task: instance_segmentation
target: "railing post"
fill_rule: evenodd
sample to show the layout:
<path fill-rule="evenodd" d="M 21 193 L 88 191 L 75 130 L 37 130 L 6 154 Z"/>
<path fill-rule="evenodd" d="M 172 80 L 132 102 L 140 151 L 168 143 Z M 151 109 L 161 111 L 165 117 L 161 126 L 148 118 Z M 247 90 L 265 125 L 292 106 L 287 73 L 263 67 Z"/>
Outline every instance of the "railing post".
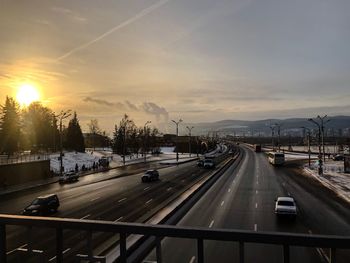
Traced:
<path fill-rule="evenodd" d="M 6 257 L 6 225 L 2 224 L 0 224 L 0 262 L 4 262 L 5 263 L 7 262 Z"/>
<path fill-rule="evenodd" d="M 28 253 L 28 257 L 30 254 L 30 257 L 33 253 L 33 249 L 32 234 L 32 226 L 29 226 L 27 229 L 27 235 L 28 243 L 28 247 L 27 251 Z"/>
<path fill-rule="evenodd" d="M 289 247 L 288 245 L 283 245 L 283 255 L 284 261 L 282 262 L 287 263 L 289 263 L 290 259 L 290 255 L 288 254 L 290 254 Z"/>
<path fill-rule="evenodd" d="M 63 231 L 61 227 L 57 227 L 59 228 L 56 228 L 56 262 L 58 263 L 62 263 L 63 261 Z"/>
<path fill-rule="evenodd" d="M 239 243 L 239 261 L 240 263 L 244 263 L 244 256 L 245 258 L 244 253 L 244 243 L 245 242 L 241 241 Z"/>
<path fill-rule="evenodd" d="M 126 235 L 127 237 L 126 233 L 120 233 L 120 262 L 123 263 L 127 263 L 127 259 L 126 242 Z"/>
<path fill-rule="evenodd" d="M 336 263 L 336 248 L 331 248 L 330 251 L 330 263 Z"/>
<path fill-rule="evenodd" d="M 197 251 L 198 263 L 204 263 L 204 252 L 203 239 L 197 239 Z"/>
<path fill-rule="evenodd" d="M 156 240 L 156 251 L 157 263 L 162 263 L 162 255 L 161 242 L 161 238 L 157 237 Z"/>
<path fill-rule="evenodd" d="M 93 257 L 93 252 L 92 237 L 92 231 L 88 231 L 87 236 L 87 248 L 88 252 L 87 250 L 88 259 L 91 260 Z"/>

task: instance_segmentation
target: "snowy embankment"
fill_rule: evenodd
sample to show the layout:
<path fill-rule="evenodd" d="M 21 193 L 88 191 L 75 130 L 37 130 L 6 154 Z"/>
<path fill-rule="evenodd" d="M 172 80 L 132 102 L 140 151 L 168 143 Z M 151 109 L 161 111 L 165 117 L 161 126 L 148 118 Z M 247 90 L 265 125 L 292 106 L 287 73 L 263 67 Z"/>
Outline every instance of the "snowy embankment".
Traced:
<path fill-rule="evenodd" d="M 87 169 L 92 168 L 93 164 L 95 163 L 95 164 L 99 162 L 100 157 L 90 153 L 70 152 L 65 152 L 63 158 L 63 164 L 64 172 L 74 171 L 77 164 L 78 166 L 79 171 L 80 171 L 84 165 Z M 60 170 L 60 166 L 59 153 L 55 154 L 50 155 L 50 165 L 51 171 L 56 172 L 54 173 L 59 173 Z"/>

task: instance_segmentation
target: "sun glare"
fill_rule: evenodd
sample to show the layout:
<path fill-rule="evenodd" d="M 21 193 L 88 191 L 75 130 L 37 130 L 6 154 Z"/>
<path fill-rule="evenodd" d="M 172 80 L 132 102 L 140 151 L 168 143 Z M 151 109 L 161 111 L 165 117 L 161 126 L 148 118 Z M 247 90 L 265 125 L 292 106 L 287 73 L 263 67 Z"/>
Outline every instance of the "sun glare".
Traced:
<path fill-rule="evenodd" d="M 40 99 L 40 95 L 38 89 L 36 88 L 32 85 L 28 84 L 25 84 L 20 86 L 17 92 L 17 97 L 16 95 L 17 100 L 21 106 L 29 106 L 32 102 L 39 101 Z"/>

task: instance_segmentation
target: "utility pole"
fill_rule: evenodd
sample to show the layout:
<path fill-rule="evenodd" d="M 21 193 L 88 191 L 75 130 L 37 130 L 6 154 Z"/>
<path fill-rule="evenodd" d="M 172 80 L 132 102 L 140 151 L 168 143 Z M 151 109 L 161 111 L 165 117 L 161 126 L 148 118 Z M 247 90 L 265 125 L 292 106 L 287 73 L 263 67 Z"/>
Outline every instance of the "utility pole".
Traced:
<path fill-rule="evenodd" d="M 191 132 L 194 127 L 192 125 L 191 127 L 187 126 L 185 127 L 188 129 L 189 133 L 189 157 L 191 157 Z"/>
<path fill-rule="evenodd" d="M 143 144 L 144 148 L 144 161 L 146 164 L 146 153 L 147 155 L 146 150 L 146 126 L 151 123 L 151 121 L 147 121 L 144 125 L 144 146 Z"/>
<path fill-rule="evenodd" d="M 71 110 L 62 111 L 55 117 L 58 117 L 60 122 L 60 176 L 64 175 L 63 174 L 63 141 L 62 130 L 63 126 L 62 124 L 63 120 L 71 116 Z"/>
<path fill-rule="evenodd" d="M 272 151 L 276 150 L 275 149 L 274 142 L 274 132 L 275 126 L 271 125 L 268 127 L 271 129 L 272 139 Z"/>
<path fill-rule="evenodd" d="M 321 149 L 321 125 L 317 122 L 311 118 L 309 119 L 307 119 L 311 122 L 315 124 L 318 128 L 318 142 L 319 154 L 318 158 L 319 162 L 319 169 L 318 174 L 321 175 L 323 174 L 323 163 Z"/>
<path fill-rule="evenodd" d="M 282 124 L 278 123 L 273 124 L 275 125 L 276 128 L 277 126 L 278 141 L 277 140 L 278 148 L 278 152 L 280 152 L 280 131 L 281 125 Z"/>
<path fill-rule="evenodd" d="M 178 164 L 179 155 L 178 157 L 178 127 L 179 123 L 180 123 L 184 120 L 180 119 L 178 121 L 172 120 L 172 123 L 173 121 L 176 125 L 176 158 Z"/>
<path fill-rule="evenodd" d="M 127 133 L 126 131 L 128 123 L 130 123 L 130 120 L 126 120 L 124 124 L 124 134 L 123 138 L 124 136 L 123 141 L 124 141 L 123 144 L 123 166 L 125 166 L 125 162 L 126 148 L 126 137 Z"/>

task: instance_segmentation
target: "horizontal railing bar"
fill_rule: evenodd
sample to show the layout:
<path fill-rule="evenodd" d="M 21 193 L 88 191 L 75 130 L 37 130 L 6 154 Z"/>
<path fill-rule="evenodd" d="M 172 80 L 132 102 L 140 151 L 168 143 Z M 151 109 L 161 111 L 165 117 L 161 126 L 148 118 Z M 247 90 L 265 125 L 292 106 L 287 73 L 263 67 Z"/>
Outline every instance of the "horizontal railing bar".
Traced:
<path fill-rule="evenodd" d="M 76 230 L 85 230 L 98 232 L 121 233 L 147 235 L 162 237 L 170 237 L 187 238 L 209 240 L 232 241 L 239 241 L 251 243 L 278 244 L 311 247 L 324 247 L 350 249 L 350 236 L 340 236 L 318 235 L 286 233 L 266 232 L 259 232 L 243 230 L 221 229 L 211 229 L 194 227 L 183 227 L 167 225 L 151 225 L 136 223 L 113 222 L 92 220 L 86 220 L 58 218 L 35 217 L 11 215 L 0 215 L 0 225 L 16 225 L 51 228 L 58 228 Z"/>

